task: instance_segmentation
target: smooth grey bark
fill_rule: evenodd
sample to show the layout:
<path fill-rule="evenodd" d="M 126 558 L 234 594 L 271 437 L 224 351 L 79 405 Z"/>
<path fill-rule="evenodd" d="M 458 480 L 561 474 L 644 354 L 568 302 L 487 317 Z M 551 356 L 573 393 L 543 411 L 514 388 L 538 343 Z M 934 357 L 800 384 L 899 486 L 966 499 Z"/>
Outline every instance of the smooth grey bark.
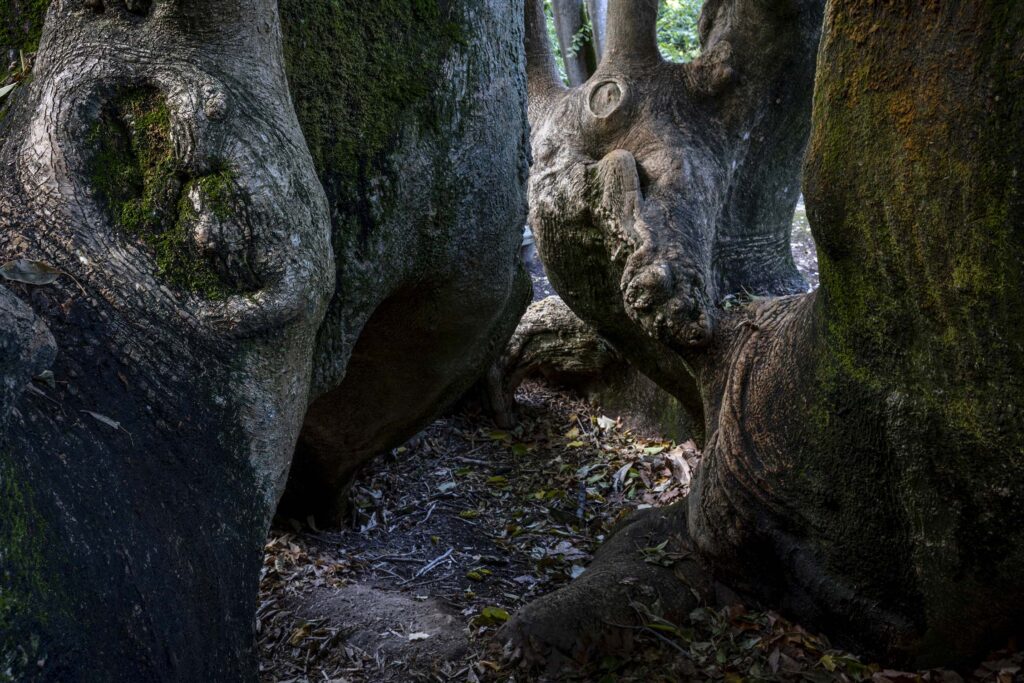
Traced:
<path fill-rule="evenodd" d="M 585 26 L 584 0 L 552 0 L 552 9 L 559 46 L 569 84 L 573 86 L 581 85 L 592 75 L 597 62 L 598 53 L 592 40 L 576 45 L 576 37 Z"/>
<path fill-rule="evenodd" d="M 608 9 L 608 0 L 587 0 L 587 9 L 593 31 L 593 36 L 595 52 L 599 62 L 603 54 L 606 40 L 606 33 Z"/>
<path fill-rule="evenodd" d="M 520 5 L 494 2 L 459 15 L 462 49 L 442 62 L 444 88 L 421 94 L 446 112 L 433 128 L 391 126 L 381 139 L 401 141 L 390 156 L 393 173 L 367 178 L 354 169 L 316 166 L 293 105 L 303 94 L 289 91 L 278 3 L 270 0 L 62 1 L 51 6 L 31 83 L 18 90 L 0 127 L 0 262 L 28 256 L 65 273 L 51 286 L 8 285 L 54 337 L 53 383 L 39 382 L 17 395 L 48 361 L 46 334 L 5 291 L 0 296 L 12 347 L 28 349 L 9 377 L 10 422 L 0 464 L 0 663 L 12 663 L 17 681 L 255 680 L 254 608 L 265 533 L 284 487 L 300 432 L 319 434 L 333 475 L 402 440 L 463 391 L 502 348 L 526 302 L 528 283 L 515 257 L 523 218 L 527 151 Z M 382 216 L 370 215 L 365 234 L 349 233 L 335 192 L 337 179 L 366 182 L 364 198 L 389 200 Z M 408 383 L 381 381 L 387 369 Z"/>
<path fill-rule="evenodd" d="M 391 146 L 377 156 L 384 160 L 367 172 L 356 192 L 347 192 L 337 161 L 329 158 L 320 169 L 331 205 L 338 283 L 317 342 L 314 399 L 306 417 L 288 493 L 282 503 L 282 514 L 302 520 L 313 514 L 324 524 L 338 523 L 347 510 L 347 482 L 365 461 L 415 435 L 457 400 L 482 376 L 506 345 L 530 299 L 531 282 L 518 253 L 525 219 L 528 148 L 520 2 L 490 1 L 449 3 L 431 19 L 438 27 L 414 25 L 423 18 L 411 12 L 393 31 L 426 33 L 422 39 L 440 45 L 428 70 L 417 66 L 423 59 L 415 45 L 390 63 L 387 69 L 404 72 L 419 68 L 430 85 L 420 96 L 395 104 Z M 286 36 L 295 46 L 313 28 L 302 24 L 304 16 L 316 17 L 316 26 L 335 26 L 325 34 L 313 33 L 313 46 L 362 32 L 365 21 L 394 21 L 394 8 L 352 8 L 335 14 L 318 3 L 285 0 Z M 294 89 L 302 123 L 308 131 L 320 123 L 317 114 L 334 99 L 344 102 L 345 90 L 333 91 L 322 83 L 344 83 L 350 67 L 344 56 L 313 81 Z M 394 54 L 390 47 L 377 43 L 394 39 L 378 31 L 369 33 L 360 47 L 371 54 Z M 394 97 L 395 83 L 383 82 L 370 95 L 382 99 Z M 304 63 L 293 66 L 293 83 L 302 83 Z M 322 138 L 327 150 L 338 142 L 330 132 Z M 408 110 L 421 110 L 418 118 L 405 117 Z M 373 88 L 359 81 L 351 87 Z"/>

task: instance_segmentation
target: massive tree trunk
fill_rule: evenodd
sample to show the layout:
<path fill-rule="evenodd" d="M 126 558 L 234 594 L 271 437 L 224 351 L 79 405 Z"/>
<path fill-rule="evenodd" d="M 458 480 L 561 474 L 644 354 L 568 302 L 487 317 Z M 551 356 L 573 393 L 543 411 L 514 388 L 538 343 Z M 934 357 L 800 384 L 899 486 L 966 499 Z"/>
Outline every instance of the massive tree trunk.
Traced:
<path fill-rule="evenodd" d="M 266 530 L 284 488 L 299 433 L 313 434 L 331 475 L 404 438 L 462 391 L 503 345 L 526 301 L 528 282 L 515 260 L 525 207 L 525 87 L 521 72 L 521 4 L 446 3 L 444 13 L 414 1 L 381 3 L 382 10 L 344 10 L 336 25 L 317 23 L 335 4 L 283 3 L 284 33 L 274 0 L 63 0 L 51 6 L 32 78 L 19 87 L 0 125 L 0 264 L 24 257 L 62 271 L 54 284 L 26 274 L 33 262 L 7 272 L 19 280 L 0 292 L 4 324 L 3 365 L 2 413 L 9 420 L 0 462 L 0 679 L 63 681 L 253 680 L 257 671 L 253 639 L 256 588 Z M 410 54 L 381 50 L 398 28 L 424 20 Z M 323 28 L 350 40 L 339 44 L 318 39 Z M 51 372 L 25 388 L 52 358 Z M 394 363 L 397 380 L 381 376 Z"/>
<path fill-rule="evenodd" d="M 260 0 L 207 3 L 184 0 L 155 3 L 60 2 L 51 6 L 31 84 L 23 87 L 4 122 L 0 177 L 0 261 L 33 258 L 65 273 L 52 286 L 10 285 L 48 326 L 57 344 L 52 385 L 38 383 L 16 402 L 1 460 L 0 663 L 14 662 L 16 680 L 237 680 L 254 678 L 253 609 L 264 534 L 283 486 L 306 404 L 315 334 L 333 286 L 327 205 L 289 99 L 275 2 Z"/>
<path fill-rule="evenodd" d="M 318 0 L 282 0 L 287 66 L 299 117 L 330 201 L 338 284 L 318 339 L 313 402 L 306 419 L 282 513 L 304 520 L 312 513 L 329 525 L 345 513 L 345 484 L 365 460 L 415 435 L 466 391 L 503 349 L 530 299 L 531 284 L 519 255 L 525 218 L 528 147 L 522 55 L 521 5 L 500 0 L 424 3 L 407 0 L 366 4 L 325 3 Z"/>
<path fill-rule="evenodd" d="M 648 120 L 680 109 L 643 86 L 643 73 L 668 72 L 653 56 L 650 15 L 633 21 L 621 11 L 636 4 L 613 0 L 608 59 L 588 90 L 560 92 L 531 67 L 536 166 L 531 184 L 535 230 L 552 279 L 571 306 L 640 362 L 682 363 L 692 370 L 704 397 L 708 437 L 704 461 L 688 503 L 661 514 L 677 524 L 676 546 L 698 551 L 678 568 L 723 582 L 749 599 L 779 608 L 866 654 L 921 665 L 957 665 L 1020 632 L 1024 623 L 1024 348 L 1019 341 L 1024 324 L 1024 198 L 1019 164 L 1024 157 L 1024 6 L 997 2 L 937 2 L 911 10 L 894 3 L 834 2 L 826 14 L 806 183 L 808 210 L 820 250 L 822 286 L 816 294 L 749 301 L 726 297 L 742 289 L 780 294 L 793 285 L 777 254 L 778 228 L 796 173 L 765 172 L 766 158 L 790 165 L 799 157 L 802 108 L 810 68 L 819 3 L 718 0 L 706 4 L 701 24 L 706 55 L 679 80 L 671 100 L 692 98 L 722 73 L 732 85 L 691 102 L 682 116 L 656 129 Z M 565 652 L 583 644 L 578 634 L 561 635 L 568 596 L 587 606 L 573 627 L 622 616 L 621 602 L 593 609 L 623 572 L 611 563 L 549 601 L 526 608 L 509 630 L 534 651 L 539 639 Z M 683 617 L 694 599 L 690 589 L 663 575 L 652 579 L 665 609 Z M 777 138 L 738 114 L 761 111 L 777 123 L 788 117 Z M 774 69 L 787 64 L 785 90 L 766 89 Z M 591 132 L 586 149 L 569 122 L 583 121 Z M 718 51 L 725 58 L 708 74 L 700 64 Z M 741 122 L 737 129 L 707 124 L 708 111 L 724 124 Z M 665 198 L 662 187 L 676 187 L 676 199 Z M 702 599 L 717 595 L 705 585 Z"/>

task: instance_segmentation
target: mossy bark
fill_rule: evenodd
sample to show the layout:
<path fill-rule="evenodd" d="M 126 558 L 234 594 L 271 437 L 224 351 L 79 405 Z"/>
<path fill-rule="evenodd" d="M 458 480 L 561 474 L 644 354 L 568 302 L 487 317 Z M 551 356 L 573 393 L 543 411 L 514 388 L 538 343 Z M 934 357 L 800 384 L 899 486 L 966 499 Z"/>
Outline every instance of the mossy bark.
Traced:
<path fill-rule="evenodd" d="M 395 0 L 364 5 L 306 0 L 284 0 L 281 4 L 288 72 L 296 109 L 330 203 L 338 284 L 319 337 L 314 394 L 281 514 L 304 520 L 312 513 L 327 525 L 344 515 L 346 482 L 367 459 L 414 435 L 462 395 L 500 353 L 528 302 L 530 283 L 519 257 L 525 202 L 528 147 L 526 132 L 520 3 Z"/>
<path fill-rule="evenodd" d="M 1019 343 L 1024 326 L 1024 197 L 1020 169 L 1023 157 L 1024 9 L 997 2 L 938 2 L 910 11 L 894 5 L 834 5 L 828 15 L 822 48 L 806 186 L 808 209 L 821 259 L 822 289 L 813 299 L 764 311 L 763 340 L 750 339 L 739 357 L 763 354 L 743 385 L 754 389 L 742 413 L 747 424 L 726 427 L 752 436 L 756 454 L 737 455 L 742 446 L 733 439 L 703 476 L 705 519 L 692 528 L 713 556 L 735 557 L 745 533 L 729 540 L 716 528 L 765 508 L 763 501 L 724 505 L 714 486 L 738 488 L 739 472 L 763 467 L 754 488 L 772 501 L 772 532 L 750 531 L 745 543 L 755 549 L 768 537 L 781 572 L 770 581 L 753 577 L 756 551 L 744 552 L 744 581 L 784 600 L 793 611 L 870 652 L 921 665 L 960 664 L 1003 642 L 1024 624 L 1024 429 L 1024 350 Z M 768 413 L 782 399 L 790 408 L 785 415 Z"/>
<path fill-rule="evenodd" d="M 45 17 L 51 0 L 8 0 L 0 10 L 0 62 L 0 74 L 7 70 L 8 62 L 17 59 L 19 52 L 30 53 L 35 52 L 38 48 Z"/>
<path fill-rule="evenodd" d="M 254 610 L 265 534 L 283 486 L 309 394 L 315 336 L 333 286 L 327 203 L 292 108 L 284 72 L 276 3 L 262 0 L 64 3 L 52 4 L 31 77 L 12 93 L 10 114 L 0 122 L 0 263 L 24 256 L 59 269 L 58 281 L 45 286 L 10 283 L 0 291 L 0 377 L 0 650 L 0 679 L 9 667 L 17 681 L 255 680 Z M 10 326 L 30 314 L 52 332 L 44 364 L 27 352 L 17 373 L 8 372 Z M 52 375 L 32 382 L 48 365 Z"/>
<path fill-rule="evenodd" d="M 23 256 L 45 262 L 62 273 L 50 286 L 11 285 L 20 314 L 0 287 L 0 421 L 0 438 L 0 552 L 1 664 L 17 659 L 19 681 L 254 680 L 256 673 L 253 612 L 264 538 L 285 484 L 300 431 L 312 432 L 332 477 L 407 436 L 461 394 L 503 346 L 524 306 L 529 283 L 518 264 L 527 158 L 520 5 L 504 2 L 386 2 L 356 9 L 339 2 L 71 0 L 52 4 L 31 78 L 12 94 L 10 114 L 0 122 L 0 263 Z M 59 349 L 48 377 L 21 393 L 40 365 L 6 353 L 11 326 L 26 310 L 48 326 Z M 337 502 L 338 488 L 325 487 L 319 501 Z"/>
<path fill-rule="evenodd" d="M 886 505 L 865 515 L 885 530 L 873 543 L 899 548 L 899 575 L 914 629 L 912 648 L 925 664 L 975 655 L 1024 623 L 1024 348 L 1024 106 L 1024 9 L 1019 4 L 987 1 L 971 3 L 936 2 L 909 13 L 894 6 L 833 8 L 820 63 L 823 74 L 817 94 L 816 123 L 808 164 L 808 208 L 820 252 L 823 289 L 815 382 L 822 400 L 815 410 L 820 420 L 849 411 L 852 395 L 870 399 L 855 405 L 859 423 L 879 426 L 859 433 L 830 419 L 821 451 L 842 458 L 853 435 L 864 458 L 889 474 L 873 486 Z M 815 460 L 821 477 L 829 463 Z M 849 525 L 859 519 L 850 505 Z"/>
<path fill-rule="evenodd" d="M 708 444 L 688 502 L 687 527 L 707 571 L 753 602 L 780 609 L 831 636 L 835 642 L 895 665 L 960 666 L 1019 635 L 1024 625 L 1024 391 L 1024 179 L 1024 5 L 991 1 L 968 3 L 941 0 L 917 5 L 881 2 L 832 2 L 826 12 L 805 184 L 808 212 L 821 255 L 821 288 L 814 294 L 722 304 L 709 346 L 676 349 L 674 355 L 694 368 L 704 396 Z M 546 634 L 558 620 L 541 606 L 531 608 L 518 625 L 540 624 Z M 579 284 L 568 267 L 554 283 Z M 657 235 L 679 246 L 665 230 Z M 619 347 L 631 354 L 638 344 Z"/>

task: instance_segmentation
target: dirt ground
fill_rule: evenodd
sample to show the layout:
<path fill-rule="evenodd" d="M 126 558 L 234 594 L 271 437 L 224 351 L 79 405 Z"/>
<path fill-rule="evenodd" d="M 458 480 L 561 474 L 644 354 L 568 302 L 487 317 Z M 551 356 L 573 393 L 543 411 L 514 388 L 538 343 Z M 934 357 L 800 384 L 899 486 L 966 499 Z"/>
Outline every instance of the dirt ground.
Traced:
<path fill-rule="evenodd" d="M 680 445 L 635 437 L 616 420 L 559 391 L 528 382 L 518 395 L 525 417 L 515 431 L 500 431 L 482 416 L 468 411 L 439 420 L 412 442 L 381 458 L 361 475 L 353 490 L 351 528 L 319 531 L 295 520 L 274 531 L 268 541 L 258 614 L 258 637 L 262 655 L 261 680 L 267 683 L 451 681 L 738 681 L 994 681 L 1006 683 L 1019 679 L 1023 657 L 998 653 L 966 679 L 952 672 L 901 673 L 887 670 L 831 647 L 826 639 L 807 632 L 770 612 L 697 610 L 685 626 L 654 621 L 638 631 L 634 653 L 590 663 L 577 674 L 552 678 L 508 667 L 490 636 L 519 606 L 572 580 L 585 570 L 592 553 L 618 519 L 639 507 L 667 505 L 682 499 L 701 457 L 691 442 Z M 639 550 L 646 557 L 658 554 L 654 547 Z"/>

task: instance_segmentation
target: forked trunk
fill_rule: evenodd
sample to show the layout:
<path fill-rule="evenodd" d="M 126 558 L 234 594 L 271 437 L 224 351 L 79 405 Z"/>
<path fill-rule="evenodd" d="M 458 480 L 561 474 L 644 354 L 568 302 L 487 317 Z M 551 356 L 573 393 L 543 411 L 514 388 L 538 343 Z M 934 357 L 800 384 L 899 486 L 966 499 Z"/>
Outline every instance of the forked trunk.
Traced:
<path fill-rule="evenodd" d="M 682 363 L 695 372 L 704 400 L 708 437 L 704 461 L 685 511 L 669 509 L 664 518 L 684 521 L 690 536 L 672 541 L 683 551 L 693 542 L 699 552 L 685 571 L 702 571 L 763 605 L 778 608 L 870 656 L 921 666 L 961 664 L 1020 633 L 1024 622 L 1024 358 L 1024 189 L 1020 167 L 1024 154 L 1024 5 L 995 2 L 937 2 L 911 10 L 894 3 L 833 2 L 826 13 L 806 182 L 808 212 L 820 250 L 822 287 L 814 294 L 771 299 L 728 298 L 740 281 L 785 282 L 771 273 L 778 233 L 765 230 L 783 217 L 782 196 L 796 192 L 795 177 L 767 173 L 763 159 L 795 159 L 802 110 L 789 105 L 805 100 L 793 90 L 758 90 L 775 59 L 749 65 L 759 25 L 744 22 L 761 11 L 774 12 L 776 45 L 804 46 L 778 63 L 797 64 L 813 53 L 813 40 L 796 37 L 815 20 L 813 3 L 715 0 L 706 4 L 701 24 L 705 63 L 718 65 L 688 82 L 712 85 L 710 97 L 687 111 L 701 113 L 734 94 L 737 103 L 719 111 L 723 127 L 750 141 L 747 155 L 737 158 L 713 126 L 687 127 L 675 120 L 681 143 L 646 160 L 666 134 L 634 115 L 608 121 L 619 111 L 671 111 L 631 79 L 583 97 L 552 92 L 544 104 L 533 104 L 535 157 L 541 160 L 531 181 L 535 227 L 552 281 L 569 303 L 639 363 Z M 607 614 L 620 614 L 599 599 L 622 575 L 612 562 L 607 572 L 589 570 L 572 590 L 588 619 L 575 612 L 568 630 L 564 597 L 528 606 L 507 631 L 534 652 L 538 639 L 564 652 L 596 643 L 594 635 L 570 630 L 583 623 L 600 631 Z M 577 146 L 567 109 L 606 120 L 594 131 L 614 153 L 599 162 Z M 666 609 L 681 615 L 692 602 L 690 587 L 652 578 Z M 704 296 L 680 296 L 678 272 L 712 273 Z M 760 110 L 777 120 L 788 110 L 794 124 L 776 135 L 738 114 Z M 631 295 L 629 259 L 651 251 L 639 294 Z M 686 312 L 695 309 L 708 317 L 707 334 L 687 339 Z M 707 222 L 681 231 L 672 210 L 681 205 Z M 658 203 L 657 187 L 671 178 L 680 183 L 675 202 Z M 566 197 L 589 197 L 592 205 L 566 211 Z M 620 80 L 632 59 L 601 70 Z M 635 326 L 609 315 L 608 310 L 625 310 Z M 621 29 L 644 41 L 636 24 Z"/>

